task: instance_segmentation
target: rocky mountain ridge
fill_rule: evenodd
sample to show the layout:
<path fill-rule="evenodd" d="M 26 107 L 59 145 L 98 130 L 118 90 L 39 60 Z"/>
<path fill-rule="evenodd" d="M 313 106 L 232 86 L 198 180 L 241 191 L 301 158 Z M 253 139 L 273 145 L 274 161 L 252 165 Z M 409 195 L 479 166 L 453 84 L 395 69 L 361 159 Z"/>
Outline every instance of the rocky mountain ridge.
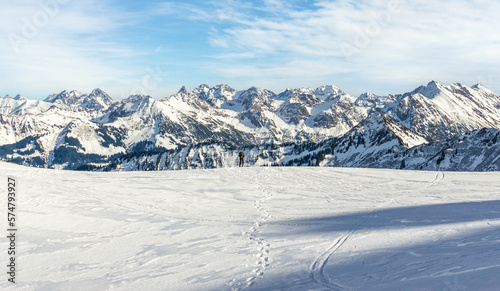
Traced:
<path fill-rule="evenodd" d="M 254 87 L 239 92 L 225 84 L 212 87 L 203 84 L 190 92 L 184 87 L 172 96 L 159 100 L 143 95 L 134 95 L 117 102 L 99 88 L 87 95 L 74 91 L 50 95 L 43 101 L 31 100 L 21 96 L 0 98 L 0 159 L 28 165 L 69 169 L 126 168 L 119 165 L 126 158 L 142 159 L 161 152 L 162 156 L 188 149 L 219 150 L 211 162 L 203 162 L 196 167 L 232 166 L 226 152 L 236 148 L 255 149 L 266 149 L 268 158 L 249 164 L 260 165 L 309 165 L 362 167 L 417 168 L 436 155 L 431 151 L 462 137 L 477 157 L 490 158 L 484 163 L 476 161 L 467 167 L 465 163 L 449 160 L 450 170 L 497 170 L 499 161 L 491 156 L 499 146 L 497 140 L 490 146 L 482 146 L 481 130 L 488 129 L 487 134 L 493 136 L 500 128 L 500 96 L 481 85 L 465 86 L 457 83 L 446 86 L 433 81 L 405 94 L 379 96 L 369 93 L 354 97 L 334 86 L 324 86 L 316 89 L 304 88 L 290 89 L 278 94 L 268 90 Z M 409 156 L 404 162 L 399 158 L 417 148 L 425 148 L 426 154 L 419 156 L 418 162 Z M 436 166 L 430 161 L 422 170 Z M 174 163 L 160 169 L 170 169 Z M 142 169 L 138 166 L 129 170 Z M 206 156 L 204 151 L 198 157 Z"/>

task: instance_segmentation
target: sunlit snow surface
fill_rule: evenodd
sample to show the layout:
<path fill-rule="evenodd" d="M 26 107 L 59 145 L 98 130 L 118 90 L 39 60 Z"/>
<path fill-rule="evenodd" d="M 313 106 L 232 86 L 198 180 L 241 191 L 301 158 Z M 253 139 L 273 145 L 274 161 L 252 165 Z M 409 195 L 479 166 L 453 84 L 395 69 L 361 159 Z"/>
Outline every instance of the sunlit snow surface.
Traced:
<path fill-rule="evenodd" d="M 500 281 L 500 173 L 454 173 L 335 168 L 235 168 L 182 171 L 91 173 L 36 169 L 0 163 L 1 192 L 5 205 L 7 178 L 10 174 L 18 179 L 18 267 L 16 290 L 329 290 L 499 290 Z M 3 266 L 7 259 L 7 242 L 4 235 L 0 245 Z M 0 290 L 12 288 L 3 269 Z M 6 227 L 5 211 L 3 212 L 4 234 Z"/>

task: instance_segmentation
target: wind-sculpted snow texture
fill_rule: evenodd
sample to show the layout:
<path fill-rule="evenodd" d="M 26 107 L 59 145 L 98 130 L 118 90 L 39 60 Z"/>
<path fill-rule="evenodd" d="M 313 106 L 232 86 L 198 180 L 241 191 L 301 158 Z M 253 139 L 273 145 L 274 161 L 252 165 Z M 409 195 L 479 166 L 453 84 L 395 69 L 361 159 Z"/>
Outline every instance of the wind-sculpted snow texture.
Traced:
<path fill-rule="evenodd" d="M 356 98 L 333 86 L 325 86 L 315 89 L 289 89 L 279 94 L 255 87 L 239 92 L 224 84 L 213 88 L 203 84 L 189 93 L 184 86 L 177 94 L 161 100 L 142 95 L 134 95 L 122 101 L 115 101 L 102 90 L 96 89 L 89 95 L 73 91 L 50 95 L 45 101 L 34 101 L 21 96 L 0 98 L 0 158 L 15 163 L 54 168 L 91 170 L 95 169 L 148 170 L 231 167 L 236 165 L 234 151 L 243 147 L 248 157 L 247 165 L 287 165 L 394 168 L 433 170 L 493 171 L 500 170 L 498 133 L 500 129 L 500 96 L 480 85 L 469 87 L 459 84 L 444 86 L 434 81 L 411 92 L 399 95 L 377 96 L 368 92 Z"/>
<path fill-rule="evenodd" d="M 18 264 L 16 286 L 4 279 L 0 283 L 0 290 L 355 290 L 498 290 L 500 281 L 500 173 L 472 173 L 389 170 L 385 169 L 260 167 L 158 172 L 83 172 L 27 167 L 0 162 L 0 181 L 7 181 L 7 177 L 16 177 L 19 198 L 16 216 L 19 233 L 16 256 Z M 7 250 L 9 246 L 7 239 L 1 239 L 0 249 Z"/>

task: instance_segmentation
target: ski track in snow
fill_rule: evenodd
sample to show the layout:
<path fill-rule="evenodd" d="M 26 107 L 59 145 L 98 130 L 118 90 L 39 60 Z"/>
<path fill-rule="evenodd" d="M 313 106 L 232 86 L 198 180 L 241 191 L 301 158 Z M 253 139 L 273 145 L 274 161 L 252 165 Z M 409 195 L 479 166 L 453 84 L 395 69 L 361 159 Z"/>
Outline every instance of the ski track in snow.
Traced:
<path fill-rule="evenodd" d="M 433 180 L 429 183 L 428 187 L 432 186 L 439 183 L 439 182 L 443 180 L 445 175 L 444 174 L 443 172 L 439 171 L 437 171 L 435 176 Z"/>
<path fill-rule="evenodd" d="M 160 172 L 91 173 L 26 168 L 0 163 L 0 174 L 18 176 L 21 184 L 19 213 L 23 236 L 20 240 L 20 260 L 19 286 L 22 290 L 348 290 L 413 290 L 418 287 L 441 291 L 451 283 L 465 285 L 472 290 L 489 290 L 500 283 L 495 277 L 499 270 L 500 208 L 498 173 L 454 173 L 333 168 L 233 168 L 228 169 Z M 0 281 L 0 289 L 7 290 L 12 287 Z M 0 248 L 6 249 L 5 241 L 0 241 Z"/>
<path fill-rule="evenodd" d="M 372 217 L 376 215 L 377 211 L 383 209 L 391 204 L 399 198 L 407 194 L 408 193 L 404 193 L 399 196 L 381 204 L 371 210 L 371 212 L 366 215 L 351 229 L 333 242 L 328 249 L 327 249 L 317 257 L 316 257 L 310 267 L 310 278 L 315 282 L 331 290 L 352 290 L 347 286 L 343 285 L 330 278 L 325 271 L 325 268 L 334 253 L 345 244 L 350 237 L 364 224 Z M 444 172 L 438 171 L 432 181 L 425 187 L 421 190 L 424 190 L 441 182 L 444 178 Z M 328 203 L 332 203 L 332 199 L 326 194 L 326 199 Z"/>
<path fill-rule="evenodd" d="M 383 204 L 378 207 L 373 209 L 370 213 L 365 216 L 350 230 L 334 241 L 332 245 L 316 258 L 311 265 L 310 270 L 310 276 L 312 280 L 321 285 L 331 290 L 349 290 L 350 288 L 346 286 L 340 284 L 336 282 L 332 279 L 325 273 L 325 269 L 331 257 L 339 248 L 343 246 L 350 237 L 369 219 L 375 215 L 378 210 L 392 203 L 392 201 Z"/>

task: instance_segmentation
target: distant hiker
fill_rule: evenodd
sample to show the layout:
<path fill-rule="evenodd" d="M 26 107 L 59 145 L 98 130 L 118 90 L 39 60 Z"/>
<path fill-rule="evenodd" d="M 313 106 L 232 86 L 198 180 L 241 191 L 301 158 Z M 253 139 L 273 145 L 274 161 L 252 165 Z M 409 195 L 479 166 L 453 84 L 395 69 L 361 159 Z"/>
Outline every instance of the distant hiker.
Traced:
<path fill-rule="evenodd" d="M 243 150 L 240 150 L 239 155 L 239 167 L 243 167 L 244 163 L 244 159 L 245 155 L 244 156 Z"/>

